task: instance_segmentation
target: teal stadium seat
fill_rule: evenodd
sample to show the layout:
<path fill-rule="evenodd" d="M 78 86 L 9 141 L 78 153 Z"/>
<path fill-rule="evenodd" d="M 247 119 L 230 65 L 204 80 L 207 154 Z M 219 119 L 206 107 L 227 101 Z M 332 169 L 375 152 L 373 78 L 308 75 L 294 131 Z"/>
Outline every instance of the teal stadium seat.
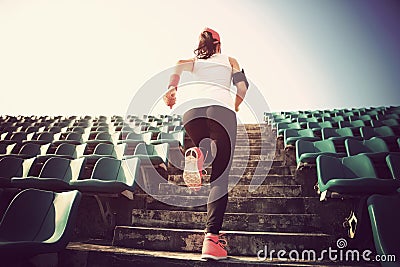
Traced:
<path fill-rule="evenodd" d="M 317 141 L 322 140 L 318 137 L 316 137 L 311 129 L 304 129 L 300 130 L 294 129 L 285 129 L 284 132 L 284 140 L 285 146 L 294 146 L 297 140 L 301 140 L 313 142 L 313 141 Z"/>
<path fill-rule="evenodd" d="M 389 152 L 389 150 L 385 142 L 381 139 L 377 137 L 373 137 L 371 138 L 372 139 L 360 141 L 362 140 L 346 139 L 345 144 L 347 155 L 348 156 L 352 156 L 363 153 L 384 153 L 386 156 Z"/>
<path fill-rule="evenodd" d="M 81 195 L 78 191 L 74 191 L 58 193 L 33 189 L 27 189 L 16 195 L 9 205 L 0 223 L 0 252 L 2 264 L 15 264 L 22 259 L 45 253 L 54 253 L 59 252 L 65 248 L 71 238 L 74 227 Z"/>
<path fill-rule="evenodd" d="M 277 123 L 277 137 L 281 136 L 283 137 L 285 128 L 286 129 L 302 129 L 300 124 L 296 122 L 294 123 L 289 123 L 279 122 L 281 123 Z"/>
<path fill-rule="evenodd" d="M 185 132 L 183 131 L 178 131 L 176 132 L 169 132 L 171 133 L 160 132 L 157 137 L 157 140 L 151 141 L 151 144 L 155 144 L 168 143 L 172 146 L 175 142 L 179 146 L 185 147 L 184 146 Z"/>
<path fill-rule="evenodd" d="M 77 164 L 79 168 L 80 168 L 84 159 L 82 158 L 71 161 L 71 160 L 59 157 L 52 157 L 47 160 L 43 166 L 38 177 L 16 177 L 11 179 L 11 182 L 14 187 L 23 189 L 28 188 L 34 188 L 38 189 L 55 191 L 70 190 L 71 188 L 69 183 L 74 175 L 71 166 Z"/>
<path fill-rule="evenodd" d="M 400 186 L 400 181 L 396 179 L 383 179 L 377 177 L 376 172 L 372 163 L 368 156 L 361 154 L 355 156 L 347 157 L 340 159 L 322 155 L 317 158 L 317 164 L 318 186 L 321 193 L 321 200 L 325 199 L 328 193 L 334 192 L 339 194 L 357 196 L 361 195 L 380 194 L 394 193 Z"/>
<path fill-rule="evenodd" d="M 386 161 L 391 173 L 392 177 L 392 178 L 400 180 L 400 154 L 395 154 L 391 153 L 386 157 Z"/>
<path fill-rule="evenodd" d="M 400 206 L 400 194 L 392 195 L 378 195 L 376 194 L 369 197 L 367 201 L 369 215 L 372 228 L 373 237 L 376 251 L 378 255 L 395 255 L 397 261 L 381 261 L 381 267 L 400 267 L 400 227 L 400 216 L 398 210 Z"/>
<path fill-rule="evenodd" d="M 394 152 L 400 152 L 399 145 L 398 147 L 397 140 L 398 136 L 396 136 L 391 127 L 387 126 L 383 126 L 379 127 L 362 127 L 360 128 L 361 136 L 365 139 L 369 139 L 373 137 L 378 137 L 385 141 L 389 149 L 389 151 Z"/>
<path fill-rule="evenodd" d="M 344 157 L 347 155 L 344 153 L 337 153 L 334 144 L 332 140 L 325 140 L 313 142 L 302 140 L 298 140 L 296 143 L 296 161 L 299 167 L 302 164 L 316 164 L 316 160 L 318 156 L 323 155 L 335 157 Z"/>
<path fill-rule="evenodd" d="M 133 156 L 128 156 L 128 158 L 135 157 L 140 158 L 142 162 L 143 163 L 147 163 L 149 160 L 152 165 L 158 165 L 165 164 L 167 167 L 169 152 L 168 154 L 169 148 L 169 144 L 167 143 L 158 144 L 156 145 L 141 143 L 137 145 Z"/>
<path fill-rule="evenodd" d="M 133 158 L 125 160 L 120 160 L 109 158 L 102 158 L 97 161 L 90 179 L 78 180 L 74 180 L 70 182 L 72 187 L 82 192 L 101 193 L 119 194 L 126 190 L 130 191 L 134 191 L 135 180 L 138 175 L 140 163 L 140 158 Z"/>

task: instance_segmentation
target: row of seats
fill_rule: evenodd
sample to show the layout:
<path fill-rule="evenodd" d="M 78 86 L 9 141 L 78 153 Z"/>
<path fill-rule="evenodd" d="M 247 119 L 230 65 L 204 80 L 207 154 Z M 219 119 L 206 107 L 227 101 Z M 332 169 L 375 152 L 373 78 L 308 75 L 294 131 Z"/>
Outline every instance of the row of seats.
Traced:
<path fill-rule="evenodd" d="M 396 211 L 400 206 L 400 131 L 399 123 L 400 107 L 380 107 L 376 108 L 343 110 L 330 110 L 310 112 L 288 112 L 265 114 L 266 122 L 277 127 L 277 138 L 283 140 L 287 153 L 295 152 L 297 165 L 299 171 L 316 168 L 316 186 L 321 200 L 335 199 L 340 201 L 346 197 L 353 205 L 351 213 L 344 223 L 348 228 L 350 237 L 354 238 L 357 229 L 357 235 L 361 235 L 360 239 L 367 239 L 366 220 L 372 233 L 377 253 L 381 255 L 393 255 L 400 256 L 399 238 L 400 234 L 398 226 L 400 219 Z M 307 179 L 311 179 L 308 174 L 315 173 L 306 171 Z"/>
<path fill-rule="evenodd" d="M 67 119 L 43 117 L 39 119 L 30 117 L 0 117 L 0 128 L 2 132 L 0 164 L 0 195 L 8 190 L 21 190 L 11 202 L 0 223 L 0 252 L 2 263 L 11 265 L 38 254 L 58 252 L 65 248 L 72 234 L 80 200 L 82 193 L 96 197 L 104 223 L 112 223 L 106 218 L 113 212 L 105 210 L 109 205 L 108 198 L 123 195 L 131 199 L 137 184 L 142 183 L 146 172 L 141 168 L 150 165 L 160 166 L 168 164 L 170 147 L 180 148 L 184 143 L 185 133 L 181 126 L 181 118 L 172 116 L 154 117 L 148 116 L 144 117 L 128 116 L 128 123 L 116 117 L 110 119 L 105 117 L 93 118 L 88 117 L 80 118 L 72 117 Z M 179 131 L 166 132 L 175 129 Z M 117 134 L 118 138 L 111 138 Z"/>
<path fill-rule="evenodd" d="M 270 124 L 281 122 L 307 122 L 309 118 L 311 123 L 316 121 L 313 118 L 317 119 L 317 122 L 330 121 L 337 122 L 341 120 L 345 120 L 349 121 L 356 120 L 360 118 L 364 120 L 374 120 L 395 119 L 399 119 L 400 112 L 400 108 L 397 106 L 393 106 L 389 107 L 377 107 L 363 108 L 341 109 L 325 110 L 303 111 L 281 112 L 264 112 L 264 121 Z"/>

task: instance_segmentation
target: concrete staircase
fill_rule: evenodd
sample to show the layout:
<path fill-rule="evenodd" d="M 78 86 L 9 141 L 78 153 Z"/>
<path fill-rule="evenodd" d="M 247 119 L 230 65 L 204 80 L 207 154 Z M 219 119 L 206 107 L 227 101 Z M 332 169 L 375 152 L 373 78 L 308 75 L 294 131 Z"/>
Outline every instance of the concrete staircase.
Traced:
<path fill-rule="evenodd" d="M 350 262 L 333 262 L 326 258 L 322 261 L 305 260 L 300 259 L 292 261 L 277 259 L 277 251 L 284 250 L 288 253 L 292 250 L 296 250 L 301 254 L 305 250 L 313 250 L 317 253 L 330 247 L 337 249 L 336 240 L 347 236 L 341 224 L 349 209 L 346 202 L 321 203 L 316 193 L 308 187 L 314 183 L 306 180 L 316 178 L 296 175 L 295 166 L 285 165 L 285 150 L 276 141 L 276 134 L 268 125 L 239 125 L 238 130 L 238 138 L 231 171 L 229 200 L 223 227 L 227 241 L 230 258 L 222 262 L 203 262 L 199 260 L 204 235 L 203 231 L 206 218 L 206 205 L 191 207 L 187 205 L 195 200 L 199 203 L 205 203 L 208 195 L 209 187 L 205 176 L 205 185 L 200 191 L 194 192 L 184 186 L 181 169 L 174 167 L 169 167 L 167 180 L 159 185 L 158 194 L 151 196 L 139 190 L 132 201 L 116 202 L 123 209 L 124 215 L 119 215 L 112 236 L 112 242 L 88 240 L 77 242 L 71 242 L 67 249 L 61 256 L 63 266 L 231 266 L 334 266 L 338 265 L 359 266 Z M 276 251 L 272 259 L 258 260 L 257 254 L 266 248 Z M 165 203 L 181 203 L 178 207 Z M 261 185 L 254 188 L 255 181 Z M 78 265 L 79 260 L 87 265 Z"/>

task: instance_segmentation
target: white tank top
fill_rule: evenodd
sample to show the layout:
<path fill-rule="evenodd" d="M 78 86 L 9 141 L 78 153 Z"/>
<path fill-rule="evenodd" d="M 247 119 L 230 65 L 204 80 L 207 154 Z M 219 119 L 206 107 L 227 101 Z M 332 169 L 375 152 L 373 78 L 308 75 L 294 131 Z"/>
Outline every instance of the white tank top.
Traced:
<path fill-rule="evenodd" d="M 207 59 L 199 59 L 195 60 L 192 73 L 194 81 L 190 89 L 191 94 L 193 92 L 192 98 L 190 102 L 192 108 L 216 105 L 224 106 L 234 111 L 234 103 L 231 94 L 231 90 L 232 68 L 228 56 L 218 53 Z"/>

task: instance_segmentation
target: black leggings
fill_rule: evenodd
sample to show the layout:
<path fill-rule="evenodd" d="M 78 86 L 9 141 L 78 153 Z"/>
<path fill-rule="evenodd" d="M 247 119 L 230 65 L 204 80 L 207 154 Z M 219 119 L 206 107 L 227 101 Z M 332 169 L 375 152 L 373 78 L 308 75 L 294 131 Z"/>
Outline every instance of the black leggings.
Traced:
<path fill-rule="evenodd" d="M 212 106 L 194 108 L 186 112 L 183 117 L 184 126 L 187 133 L 197 147 L 203 147 L 208 151 L 208 155 L 206 159 L 206 164 L 212 157 L 211 140 L 216 143 L 217 152 L 212 162 L 212 171 L 210 180 L 211 188 L 207 204 L 207 220 L 206 229 L 207 233 L 218 234 L 222 227 L 223 219 L 228 200 L 228 180 L 236 141 L 237 127 L 236 114 L 231 110 L 221 106 L 214 105 Z"/>

